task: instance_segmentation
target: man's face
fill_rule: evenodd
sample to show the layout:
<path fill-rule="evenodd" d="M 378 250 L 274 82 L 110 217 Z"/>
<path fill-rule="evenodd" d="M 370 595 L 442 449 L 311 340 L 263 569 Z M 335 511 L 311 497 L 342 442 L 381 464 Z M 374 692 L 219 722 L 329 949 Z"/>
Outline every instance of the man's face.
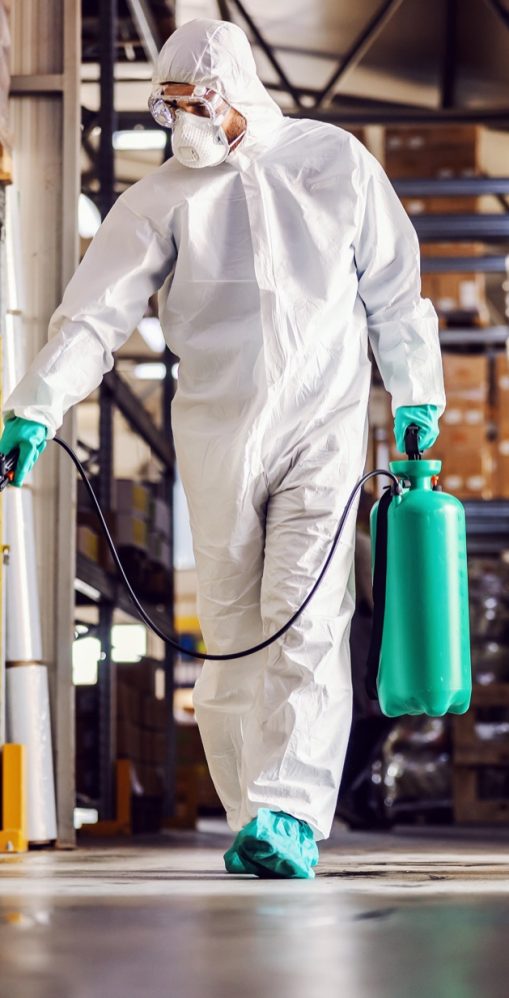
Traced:
<path fill-rule="evenodd" d="M 159 85 L 159 94 L 153 96 L 149 102 L 149 106 L 156 121 L 164 127 L 174 127 L 177 111 L 182 111 L 205 119 L 209 119 L 216 124 L 220 124 L 229 142 L 232 146 L 242 138 L 246 130 L 246 119 L 235 109 L 217 92 L 204 86 L 167 81 Z"/>
<path fill-rule="evenodd" d="M 162 92 L 166 103 L 175 111 L 180 110 L 202 117 L 210 117 L 206 105 L 194 101 L 185 102 L 182 98 L 193 93 L 195 88 L 194 85 L 168 82 L 161 85 Z"/>

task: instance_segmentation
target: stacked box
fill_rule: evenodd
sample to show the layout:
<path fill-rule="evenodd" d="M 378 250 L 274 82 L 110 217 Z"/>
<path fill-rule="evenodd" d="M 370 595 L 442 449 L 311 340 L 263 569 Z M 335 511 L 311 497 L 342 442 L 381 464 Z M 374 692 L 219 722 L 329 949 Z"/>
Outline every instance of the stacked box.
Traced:
<path fill-rule="evenodd" d="M 113 489 L 113 506 L 119 514 L 129 515 L 133 515 L 137 516 L 144 521 L 148 521 L 151 502 L 151 497 L 149 489 L 141 483 L 128 479 L 115 479 Z"/>
<path fill-rule="evenodd" d="M 422 126 L 387 128 L 385 134 L 385 168 L 390 178 L 420 178 L 472 176 L 481 173 L 480 148 L 480 130 L 475 125 Z M 483 273 L 451 273 L 422 274 L 422 295 L 433 302 L 443 326 L 458 325 L 487 325 L 489 320 L 486 293 L 486 279 Z M 479 199 L 472 197 L 403 198 L 403 204 L 410 216 L 423 213 L 439 214 L 474 213 L 479 209 Z M 440 246 L 423 245 L 423 256 L 472 256 L 484 251 L 476 244 L 444 244 Z"/>
<path fill-rule="evenodd" d="M 151 500 L 149 520 L 149 558 L 154 565 L 169 571 L 171 567 L 171 513 L 169 503 L 163 498 L 154 495 Z"/>
<path fill-rule="evenodd" d="M 509 564 L 499 556 L 472 556 L 468 559 L 470 622 L 470 639 L 472 655 L 473 696 L 470 710 L 465 715 L 453 717 L 454 808 L 456 821 L 464 823 L 485 821 L 508 824 L 509 818 Z"/>
<path fill-rule="evenodd" d="M 150 491 L 141 483 L 126 479 L 118 479 L 114 481 L 113 494 L 113 504 L 115 511 L 114 525 L 116 542 L 119 548 L 131 548 L 145 553 L 148 548 L 149 533 Z"/>
<path fill-rule="evenodd" d="M 410 216 L 422 214 L 470 214 L 475 213 L 480 209 L 479 198 L 472 196 L 470 197 L 462 196 L 460 197 L 422 197 L 418 198 L 414 197 L 402 198 L 402 203 L 405 209 Z"/>
<path fill-rule="evenodd" d="M 155 531 L 149 531 L 148 544 L 148 555 L 151 562 L 167 570 L 171 569 L 171 550 L 169 540 L 161 534 Z"/>
<path fill-rule="evenodd" d="M 118 548 L 130 548 L 138 550 L 142 552 L 147 552 L 149 540 L 149 531 L 147 522 L 135 514 L 123 513 L 114 513 L 113 526 L 115 543 Z"/>
<path fill-rule="evenodd" d="M 171 545 L 172 529 L 170 505 L 166 499 L 157 494 L 155 488 L 152 493 L 149 517 L 148 567 L 146 592 L 148 597 L 157 602 L 169 602 L 172 597 L 172 552 Z"/>
<path fill-rule="evenodd" d="M 117 670 L 117 757 L 129 758 L 133 764 L 138 793 L 153 796 L 163 794 L 168 750 L 168 706 L 165 700 L 158 697 L 165 692 L 159 684 L 159 675 L 162 671 L 162 663 L 148 658 L 136 664 L 118 664 Z"/>
<path fill-rule="evenodd" d="M 164 667 L 161 661 L 146 656 L 138 662 L 132 663 L 117 663 L 117 680 L 124 683 L 136 691 L 138 698 L 144 693 L 156 699 L 163 699 L 165 694 L 164 685 Z"/>
<path fill-rule="evenodd" d="M 506 353 L 496 355 L 495 364 L 495 379 L 494 418 L 497 430 L 497 440 L 495 445 L 496 459 L 496 476 L 495 493 L 498 498 L 509 498 L 509 359 Z"/>
<path fill-rule="evenodd" d="M 453 780 L 455 820 L 459 823 L 478 823 L 483 822 L 508 824 L 509 817 L 509 683 L 495 684 L 484 688 L 480 686 L 474 687 L 471 708 L 468 714 L 453 718 L 454 758 Z"/>
<path fill-rule="evenodd" d="M 82 525 L 78 523 L 77 530 L 77 551 L 92 561 L 96 563 L 100 562 L 101 541 L 100 536 L 97 531 L 86 525 Z"/>
<path fill-rule="evenodd" d="M 388 127 L 385 131 L 385 171 L 392 178 L 473 176 L 480 172 L 480 128 L 474 125 L 453 125 L 447 122 L 447 125 L 421 125 Z"/>
<path fill-rule="evenodd" d="M 123 562 L 134 585 L 139 588 L 143 586 L 143 575 L 149 541 L 149 528 L 148 521 L 151 497 L 149 489 L 141 483 L 128 479 L 117 479 L 113 482 L 112 497 L 113 511 L 107 516 L 108 524 L 115 543 L 119 550 Z M 101 564 L 106 571 L 114 572 L 115 568 L 106 542 L 103 537 L 101 544 Z"/>
<path fill-rule="evenodd" d="M 421 293 L 424 298 L 430 298 L 434 305 L 442 326 L 461 325 L 486 326 L 489 321 L 489 312 L 487 304 L 487 296 L 486 275 L 482 273 L 457 271 L 445 273 L 421 273 Z M 422 257 L 478 256 L 483 253 L 483 247 L 478 243 L 458 243 L 454 244 L 424 244 L 421 248 Z"/>
<path fill-rule="evenodd" d="M 440 435 L 431 455 L 443 461 L 441 482 L 445 490 L 453 493 L 460 498 L 491 498 L 493 494 L 493 449 L 488 437 L 488 391 L 489 377 L 488 358 L 482 354 L 473 355 L 445 353 L 443 357 L 445 387 L 447 400 L 447 406 L 440 422 Z"/>
<path fill-rule="evenodd" d="M 79 798 L 83 800 L 94 801 L 99 797 L 100 789 L 99 736 L 99 712 L 98 689 L 97 685 L 75 687 L 75 725 L 76 743 L 75 760 L 76 788 Z"/>

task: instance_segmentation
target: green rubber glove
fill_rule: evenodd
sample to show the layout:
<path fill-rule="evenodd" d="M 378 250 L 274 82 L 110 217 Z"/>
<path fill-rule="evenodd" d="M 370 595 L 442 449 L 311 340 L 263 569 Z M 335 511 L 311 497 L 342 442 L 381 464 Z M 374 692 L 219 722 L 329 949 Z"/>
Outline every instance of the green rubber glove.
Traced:
<path fill-rule="evenodd" d="M 227 871 L 233 873 L 250 873 L 262 878 L 289 878 L 310 879 L 315 877 L 313 867 L 318 863 L 318 850 L 311 827 L 304 821 L 285 813 L 262 808 L 254 819 L 239 831 L 232 846 L 224 856 Z"/>
<path fill-rule="evenodd" d="M 401 453 L 405 454 L 405 433 L 409 426 L 415 423 L 419 428 L 418 438 L 420 449 L 424 451 L 432 447 L 439 435 L 439 407 L 435 405 L 419 405 L 417 406 L 400 406 L 396 411 L 394 425 L 394 432 L 397 448 Z"/>
<path fill-rule="evenodd" d="M 37 422 L 19 417 L 11 417 L 5 423 L 3 432 L 0 438 L 0 453 L 7 455 L 15 448 L 19 448 L 19 455 L 12 484 L 17 487 L 21 487 L 25 479 L 46 446 L 47 427 Z"/>

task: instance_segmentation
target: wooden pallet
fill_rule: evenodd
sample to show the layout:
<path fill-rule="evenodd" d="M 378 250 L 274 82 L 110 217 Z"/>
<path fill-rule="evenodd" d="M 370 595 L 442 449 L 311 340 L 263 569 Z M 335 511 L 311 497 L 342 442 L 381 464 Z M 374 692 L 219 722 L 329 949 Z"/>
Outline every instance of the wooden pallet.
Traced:
<path fill-rule="evenodd" d="M 484 687 L 474 686 L 471 708 L 467 714 L 453 717 L 453 793 L 455 822 L 461 823 L 509 824 L 509 797 L 495 797 L 487 799 L 482 796 L 480 784 L 483 776 L 491 768 L 509 770 L 509 737 L 490 742 L 481 740 L 475 727 L 480 709 L 505 707 L 509 709 L 509 683 Z"/>
<path fill-rule="evenodd" d="M 479 795 L 479 765 L 465 766 L 455 766 L 453 770 L 453 785 L 454 817 L 457 824 L 509 824 L 509 798 L 482 799 Z"/>

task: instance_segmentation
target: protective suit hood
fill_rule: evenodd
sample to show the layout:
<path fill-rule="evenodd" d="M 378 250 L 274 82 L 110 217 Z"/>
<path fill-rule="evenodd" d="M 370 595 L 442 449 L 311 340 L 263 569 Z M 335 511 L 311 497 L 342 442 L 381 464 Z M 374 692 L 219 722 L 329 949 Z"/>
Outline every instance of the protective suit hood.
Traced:
<path fill-rule="evenodd" d="M 281 110 L 269 95 L 258 76 L 252 51 L 247 37 L 240 27 L 229 22 L 210 19 L 196 19 L 186 23 L 176 30 L 165 43 L 159 54 L 153 77 L 154 86 L 166 82 L 203 84 L 219 92 L 247 120 L 247 132 L 239 147 L 243 153 L 253 150 L 257 143 L 268 139 L 281 125 L 283 117 Z"/>

